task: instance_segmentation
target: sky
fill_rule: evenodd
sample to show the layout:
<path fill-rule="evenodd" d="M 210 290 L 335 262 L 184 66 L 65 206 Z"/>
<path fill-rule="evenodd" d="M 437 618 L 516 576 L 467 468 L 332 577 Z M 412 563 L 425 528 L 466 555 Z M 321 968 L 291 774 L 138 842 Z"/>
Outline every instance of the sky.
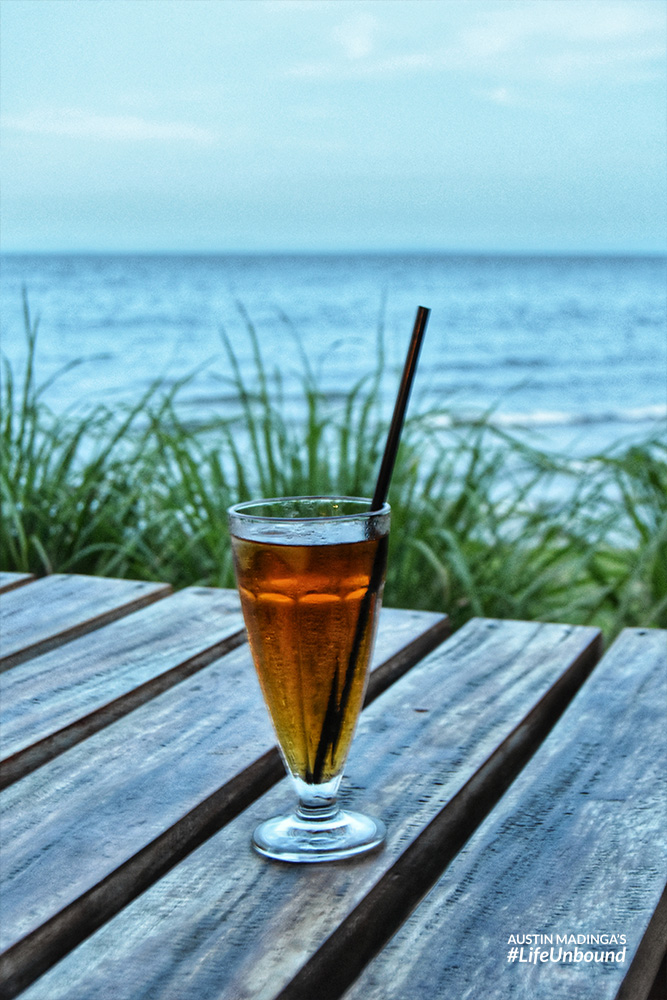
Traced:
<path fill-rule="evenodd" d="M 399 251 L 664 253 L 667 243 L 667 2 L 663 0 L 0 0 L 1 60 L 2 249 L 6 251 L 269 252 Z"/>

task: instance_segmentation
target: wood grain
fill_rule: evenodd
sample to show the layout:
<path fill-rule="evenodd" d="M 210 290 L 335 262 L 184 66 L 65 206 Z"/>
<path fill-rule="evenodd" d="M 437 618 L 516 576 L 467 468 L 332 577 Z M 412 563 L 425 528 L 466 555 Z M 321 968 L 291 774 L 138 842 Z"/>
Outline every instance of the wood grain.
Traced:
<path fill-rule="evenodd" d="M 9 997 L 54 961 L 284 775 L 246 644 L 197 672 L 6 789 L 0 798 L 4 866 L 0 898 L 0 935 L 5 952 L 0 959 L 0 983 Z M 425 632 L 435 641 L 445 635 L 447 621 L 440 615 L 382 609 L 374 660 L 382 675 L 385 660 L 393 670 L 398 658 L 406 667 L 423 653 Z"/>
<path fill-rule="evenodd" d="M 167 584 L 70 575 L 53 575 L 44 577 L 0 595 L 0 672 L 38 655 L 169 594 L 172 590 Z"/>
<path fill-rule="evenodd" d="M 11 783 L 204 666 L 244 640 L 243 620 L 236 591 L 199 588 L 188 588 L 135 612 L 0 674 L 0 789 Z"/>
<path fill-rule="evenodd" d="M 344 997 L 348 1000 L 409 1000 L 422 996 L 539 1000 L 612 1000 L 618 996 L 640 1000 L 647 996 L 665 948 L 664 903 L 658 908 L 667 876 L 667 843 L 665 839 L 667 755 L 667 633 L 627 629 L 608 652 L 528 765 L 422 904 Z M 624 934 L 627 940 L 625 962 L 508 962 L 510 935 L 551 934 L 557 956 L 556 934 Z M 656 912 L 660 925 L 646 954 L 639 951 Z M 622 951 L 623 944 L 602 945 L 580 945 L 580 952 Z M 528 958 L 531 945 L 525 944 L 522 958 Z"/>
<path fill-rule="evenodd" d="M 599 652 L 599 635 L 595 629 L 477 620 L 469 623 L 377 698 L 363 713 L 344 780 L 344 799 L 386 819 L 389 834 L 383 851 L 349 862 L 310 866 L 275 864 L 256 856 L 248 844 L 254 824 L 291 806 L 292 794 L 284 781 L 246 809 L 28 989 L 24 1000 L 87 1000 L 91 997 L 124 1000 L 211 1000 L 217 998 L 264 1000 L 288 993 L 291 983 L 297 983 L 299 997 L 338 997 L 346 976 L 380 930 L 397 914 L 396 894 L 427 891 L 407 864 L 415 844 L 426 841 L 423 870 L 429 880 L 437 877 L 485 810 L 503 790 L 590 669 Z M 299 978 L 330 941 L 336 952 L 333 963 L 318 963 L 317 975 L 299 983 Z M 366 898 L 375 902 L 352 942 L 344 931 Z"/>

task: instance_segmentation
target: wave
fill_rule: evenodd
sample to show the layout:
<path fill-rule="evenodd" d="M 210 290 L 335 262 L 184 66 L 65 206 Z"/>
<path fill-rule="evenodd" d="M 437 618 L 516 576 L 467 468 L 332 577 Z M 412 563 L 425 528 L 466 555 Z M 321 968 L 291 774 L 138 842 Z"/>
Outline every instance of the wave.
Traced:
<path fill-rule="evenodd" d="M 578 413 L 549 410 L 538 410 L 530 412 L 501 413 L 497 411 L 488 417 L 490 423 L 498 426 L 517 428 L 542 427 L 572 427 L 605 424 L 630 424 L 663 421 L 667 421 L 667 405 L 658 404 L 646 406 L 603 411 L 595 413 Z M 479 412 L 453 415 L 447 414 L 439 415 L 434 418 L 434 425 L 440 427 L 449 427 L 483 418 Z"/>

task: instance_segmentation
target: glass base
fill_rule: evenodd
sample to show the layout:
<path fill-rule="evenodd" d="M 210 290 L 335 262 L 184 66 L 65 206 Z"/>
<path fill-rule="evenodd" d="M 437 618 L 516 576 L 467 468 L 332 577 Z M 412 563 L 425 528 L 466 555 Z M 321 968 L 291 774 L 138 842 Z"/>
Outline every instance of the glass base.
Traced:
<path fill-rule="evenodd" d="M 376 849 L 385 841 L 386 829 L 382 821 L 357 812 L 338 809 L 334 811 L 320 810 L 320 816 L 313 815 L 317 810 L 302 811 L 300 807 L 295 814 L 270 819 L 260 824 L 253 833 L 253 846 L 261 855 L 277 860 L 299 863 L 330 861 L 348 858 Z"/>

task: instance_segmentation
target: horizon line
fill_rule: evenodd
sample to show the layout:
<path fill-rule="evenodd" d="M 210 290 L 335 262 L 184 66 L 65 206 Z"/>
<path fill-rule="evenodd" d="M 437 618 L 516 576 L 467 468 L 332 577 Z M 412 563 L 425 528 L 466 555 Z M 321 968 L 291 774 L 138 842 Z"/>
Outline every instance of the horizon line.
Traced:
<path fill-rule="evenodd" d="M 0 247 L 0 256 L 121 256 L 246 257 L 274 256 L 293 257 L 342 256 L 413 256 L 490 257 L 494 256 L 519 257 L 667 257 L 667 246 L 663 248 L 644 249 L 589 249 L 561 248 L 557 249 L 461 248 L 432 248 L 332 249 L 130 249 L 61 248 L 57 249 L 7 249 Z"/>

